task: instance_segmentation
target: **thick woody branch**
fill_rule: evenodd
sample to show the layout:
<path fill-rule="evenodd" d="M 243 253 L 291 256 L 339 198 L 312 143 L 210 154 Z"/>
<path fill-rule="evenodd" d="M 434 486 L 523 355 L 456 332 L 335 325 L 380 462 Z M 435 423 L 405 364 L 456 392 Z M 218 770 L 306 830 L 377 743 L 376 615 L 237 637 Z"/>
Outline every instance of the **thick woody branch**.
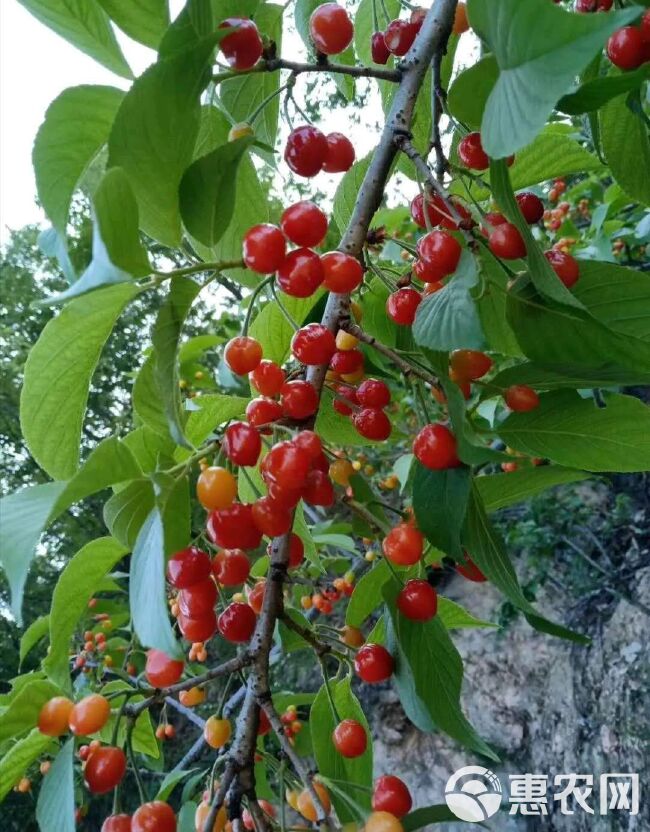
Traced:
<path fill-rule="evenodd" d="M 281 70 L 289 70 L 295 75 L 306 73 L 330 73 L 346 75 L 354 77 L 361 77 L 374 78 L 399 83 L 402 76 L 400 69 L 383 69 L 375 67 L 360 66 L 331 63 L 325 59 L 315 63 L 299 62 L 277 58 L 272 58 L 258 62 L 250 71 L 225 70 L 213 76 L 213 82 L 217 83 L 247 74 L 266 72 L 273 72 Z"/>

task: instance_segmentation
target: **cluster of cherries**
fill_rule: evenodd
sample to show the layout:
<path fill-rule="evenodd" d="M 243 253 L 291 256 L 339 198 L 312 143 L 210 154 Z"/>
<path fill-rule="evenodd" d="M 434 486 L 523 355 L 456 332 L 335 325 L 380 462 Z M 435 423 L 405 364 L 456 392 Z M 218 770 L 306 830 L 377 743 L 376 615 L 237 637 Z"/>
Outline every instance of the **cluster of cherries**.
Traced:
<path fill-rule="evenodd" d="M 640 24 L 636 26 L 631 25 L 623 27 L 612 34 L 608 40 L 606 48 L 608 57 L 613 64 L 624 71 L 634 70 L 650 60 L 650 10 L 646 10 L 643 15 Z"/>
<path fill-rule="evenodd" d="M 412 9 L 410 17 L 406 19 L 393 19 L 384 30 L 374 32 L 371 37 L 371 50 L 372 60 L 378 64 L 385 65 L 391 56 L 402 57 L 408 52 L 423 24 L 427 11 L 426 9 L 416 7 Z M 459 3 L 456 8 L 455 17 L 453 27 L 453 33 L 459 35 L 468 30 L 469 26 L 467 18 L 466 7 L 464 3 Z"/>

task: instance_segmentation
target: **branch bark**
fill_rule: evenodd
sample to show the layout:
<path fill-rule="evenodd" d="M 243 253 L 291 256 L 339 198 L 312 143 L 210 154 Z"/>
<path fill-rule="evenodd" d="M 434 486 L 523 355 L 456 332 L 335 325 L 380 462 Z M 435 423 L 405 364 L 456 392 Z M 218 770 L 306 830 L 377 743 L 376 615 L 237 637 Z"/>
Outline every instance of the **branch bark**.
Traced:
<path fill-rule="evenodd" d="M 215 74 L 212 79 L 214 83 L 218 83 L 247 74 L 266 72 L 273 72 L 281 70 L 289 70 L 295 75 L 312 72 L 341 74 L 356 77 L 374 78 L 399 83 L 402 78 L 401 68 L 389 69 L 383 69 L 375 67 L 360 66 L 332 63 L 327 60 L 322 60 L 315 63 L 298 62 L 279 58 L 271 58 L 259 62 L 250 70 L 246 71 L 228 70 Z"/>

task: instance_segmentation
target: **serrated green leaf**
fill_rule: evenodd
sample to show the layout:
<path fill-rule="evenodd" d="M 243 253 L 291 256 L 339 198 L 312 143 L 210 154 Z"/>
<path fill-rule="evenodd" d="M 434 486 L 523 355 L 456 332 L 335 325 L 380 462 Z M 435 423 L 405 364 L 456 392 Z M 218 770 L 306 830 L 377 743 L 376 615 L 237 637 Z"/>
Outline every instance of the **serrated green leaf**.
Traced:
<path fill-rule="evenodd" d="M 53 762 L 51 767 L 43 781 L 39 794 L 36 809 L 36 816 L 41 832 L 75 832 L 76 826 L 75 810 L 74 761 L 75 741 L 72 737 L 62 746 Z"/>
<path fill-rule="evenodd" d="M 35 728 L 30 734 L 14 743 L 0 760 L 0 800 L 1 802 L 23 776 L 30 766 L 50 748 L 54 743 L 51 737 L 42 734 Z"/>
<path fill-rule="evenodd" d="M 381 559 L 367 572 L 361 576 L 355 584 L 354 589 L 347 606 L 345 617 L 346 624 L 359 629 L 365 620 L 383 601 L 383 587 L 391 578 L 391 572 L 385 561 Z"/>
<path fill-rule="evenodd" d="M 146 518 L 152 509 L 155 501 L 151 481 L 144 479 L 132 481 L 128 486 L 116 493 L 104 504 L 103 513 L 104 522 L 113 537 L 121 544 L 129 549 L 133 548 L 139 532 Z"/>
<path fill-rule="evenodd" d="M 498 626 L 494 623 L 477 618 L 470 613 L 460 605 L 447 598 L 438 596 L 438 601 L 437 616 L 447 629 L 478 628 L 493 628 Z"/>
<path fill-rule="evenodd" d="M 490 513 L 526 500 L 550 488 L 560 485 L 584 480 L 589 478 L 589 474 L 583 471 L 567 468 L 553 466 L 537 466 L 506 473 L 492 474 L 478 477 L 474 480 L 475 486 L 483 501 L 486 511 Z"/>
<path fill-rule="evenodd" d="M 650 169 L 650 138 L 648 134 L 648 126 L 641 112 L 636 112 L 631 109 L 628 95 L 623 95 L 613 99 L 602 108 L 599 115 L 601 137 L 603 150 L 613 176 L 626 193 L 635 200 L 645 205 L 650 205 L 650 177 L 639 174 Z M 637 93 L 634 99 L 639 111 L 643 106 Z"/>
<path fill-rule="evenodd" d="M 343 176 L 338 185 L 334 196 L 333 209 L 333 216 L 337 226 L 342 232 L 347 228 L 353 213 L 359 195 L 359 191 L 371 160 L 371 154 L 357 161 L 353 165 Z"/>
<path fill-rule="evenodd" d="M 462 553 L 460 534 L 464 520 L 470 486 L 470 469 L 464 466 L 438 471 L 429 470 L 416 460 L 412 488 L 413 507 L 418 527 L 433 546 L 453 557 L 460 557 Z"/>
<path fill-rule="evenodd" d="M 637 88 L 650 76 L 650 68 L 647 64 L 634 71 L 627 71 L 621 74 L 610 75 L 609 77 L 599 77 L 585 82 L 574 92 L 562 97 L 557 104 L 557 109 L 567 114 L 576 115 L 596 111 L 613 98 Z"/>
<path fill-rule="evenodd" d="M 449 89 L 448 96 L 448 107 L 453 116 L 472 130 L 479 130 L 487 100 L 497 80 L 499 73 L 497 62 L 493 55 L 488 54 L 477 62 L 460 73 L 456 78 Z"/>
<path fill-rule="evenodd" d="M 240 417 L 244 414 L 248 400 L 242 397 L 219 394 L 204 395 L 193 401 L 199 408 L 190 412 L 185 430 L 187 438 L 193 445 L 198 446 L 215 430 L 221 425 L 230 420 Z"/>
<path fill-rule="evenodd" d="M 515 335 L 508 323 L 506 312 L 506 302 L 509 277 L 497 260 L 488 250 L 481 250 L 478 261 L 479 267 L 484 283 L 480 296 L 475 300 L 482 328 L 489 348 L 505 356 L 522 356 L 521 350 Z"/>
<path fill-rule="evenodd" d="M 98 0 L 106 12 L 121 30 L 134 40 L 153 49 L 157 48 L 165 31 L 169 25 L 168 0 L 137 0 L 133 2 L 125 3 L 121 0 Z"/>

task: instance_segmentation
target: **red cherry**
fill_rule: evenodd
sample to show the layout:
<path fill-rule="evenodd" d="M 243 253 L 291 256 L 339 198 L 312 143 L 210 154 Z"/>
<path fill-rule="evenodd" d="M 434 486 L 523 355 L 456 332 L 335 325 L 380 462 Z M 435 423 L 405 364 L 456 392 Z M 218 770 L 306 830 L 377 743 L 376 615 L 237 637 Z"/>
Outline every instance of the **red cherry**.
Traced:
<path fill-rule="evenodd" d="M 333 505 L 335 498 L 335 494 L 333 486 L 328 474 L 320 470 L 316 469 L 308 473 L 303 491 L 303 500 L 311 505 L 326 507 Z"/>
<path fill-rule="evenodd" d="M 181 633 L 191 643 L 208 641 L 215 634 L 217 627 L 217 620 L 214 610 L 197 618 L 190 618 L 186 616 L 181 612 L 178 618 L 178 622 Z"/>
<path fill-rule="evenodd" d="M 261 535 L 253 521 L 251 504 L 233 503 L 230 507 L 213 511 L 209 516 L 206 529 L 209 538 L 215 545 L 227 549 L 240 548 L 249 550 L 257 548 L 261 540 Z"/>
<path fill-rule="evenodd" d="M 102 746 L 91 752 L 84 769 L 84 780 L 90 792 L 94 794 L 103 794 L 110 791 L 122 781 L 126 770 L 126 757 L 123 751 L 119 748 L 111 746 Z"/>
<path fill-rule="evenodd" d="M 613 4 L 613 0 L 576 0 L 575 5 L 575 11 L 579 13 L 590 13 L 600 11 L 607 11 L 611 9 Z"/>
<path fill-rule="evenodd" d="M 224 357 L 225 361 L 232 372 L 238 375 L 245 375 L 254 370 L 259 364 L 262 358 L 262 348 L 259 342 L 254 338 L 247 336 L 239 336 L 230 340 L 226 345 L 224 352 Z"/>
<path fill-rule="evenodd" d="M 382 544 L 382 549 L 385 556 L 393 563 L 400 566 L 410 566 L 416 564 L 421 558 L 424 548 L 424 538 L 421 532 L 408 523 L 400 523 L 389 531 Z"/>
<path fill-rule="evenodd" d="M 303 298 L 311 296 L 319 287 L 323 281 L 324 275 L 321 259 L 318 254 L 307 248 L 299 248 L 289 253 L 278 270 L 276 278 L 278 284 L 282 291 L 293 297 Z"/>
<path fill-rule="evenodd" d="M 437 594 L 435 590 L 425 579 L 410 579 L 405 585 L 398 595 L 397 606 L 400 612 L 408 619 L 418 621 L 427 621 L 434 617 L 437 611 Z"/>
<path fill-rule="evenodd" d="M 489 158 L 482 147 L 480 133 L 478 132 L 472 132 L 467 135 L 459 142 L 457 151 L 460 160 L 465 167 L 476 170 L 486 170 L 489 166 Z"/>
<path fill-rule="evenodd" d="M 644 12 L 644 13 L 639 27 L 644 44 L 650 44 L 650 8 Z"/>
<path fill-rule="evenodd" d="M 412 288 L 404 287 L 390 294 L 386 302 L 386 310 L 388 315 L 396 324 L 403 325 L 412 325 L 415 319 L 417 309 L 422 299 L 421 294 Z"/>
<path fill-rule="evenodd" d="M 548 250 L 544 254 L 551 266 L 564 285 L 568 288 L 572 287 L 579 279 L 579 264 L 577 260 L 569 254 L 556 250 Z"/>
<path fill-rule="evenodd" d="M 483 582 L 488 581 L 486 577 L 474 562 L 465 553 L 466 562 L 463 564 L 459 564 L 455 567 L 457 572 L 467 579 L 473 582 Z"/>
<path fill-rule="evenodd" d="M 411 12 L 410 19 L 411 22 L 416 24 L 420 29 L 426 17 L 427 10 L 423 8 L 414 7 Z"/>
<path fill-rule="evenodd" d="M 387 63 L 390 56 L 390 52 L 386 44 L 383 32 L 378 31 L 373 33 L 371 37 L 371 54 L 373 62 L 383 65 Z"/>
<path fill-rule="evenodd" d="M 263 736 L 269 733 L 271 729 L 271 725 L 268 717 L 266 713 L 263 709 L 260 709 L 259 714 L 259 719 L 257 733 L 258 736 Z"/>
<path fill-rule="evenodd" d="M 162 651 L 153 648 L 147 651 L 145 670 L 145 675 L 150 685 L 155 688 L 163 688 L 174 684 L 179 681 L 182 675 L 184 667 L 184 662 L 175 660 Z"/>
<path fill-rule="evenodd" d="M 345 9 L 336 3 L 326 3 L 317 7 L 311 15 L 309 23 L 310 36 L 317 50 L 327 55 L 334 55 L 342 52 L 351 44 L 354 32 L 353 25 Z"/>
<path fill-rule="evenodd" d="M 248 591 L 248 603 L 257 616 L 261 613 L 264 601 L 266 585 L 266 581 L 262 580 L 256 583 L 253 588 Z"/>
<path fill-rule="evenodd" d="M 447 427 L 441 424 L 429 424 L 420 430 L 413 443 L 413 452 L 422 465 L 433 470 L 441 470 L 456 467 L 460 464 L 457 454 L 457 445 L 455 436 Z"/>
<path fill-rule="evenodd" d="M 409 789 L 401 779 L 392 775 L 384 775 L 375 780 L 372 797 L 372 809 L 376 812 L 388 812 L 399 819 L 410 812 L 412 805 L 412 798 Z"/>
<path fill-rule="evenodd" d="M 507 405 L 510 409 L 516 412 L 528 412 L 535 409 L 539 406 L 539 396 L 533 389 L 525 385 L 512 385 L 504 392 L 504 398 Z"/>
<path fill-rule="evenodd" d="M 634 26 L 626 26 L 613 33 L 607 42 L 606 52 L 611 62 L 622 70 L 632 70 L 637 68 L 644 62 L 644 47 L 643 38 L 640 30 Z"/>
<path fill-rule="evenodd" d="M 222 449 L 227 457 L 237 466 L 256 466 L 261 450 L 261 438 L 257 429 L 246 422 L 237 421 L 230 424 L 225 430 L 222 445 Z"/>
<path fill-rule="evenodd" d="M 357 390 L 357 397 L 358 401 L 362 406 L 378 408 L 386 407 L 391 401 L 391 395 L 390 390 L 385 382 L 372 378 L 368 378 L 361 383 Z"/>
<path fill-rule="evenodd" d="M 258 499 L 253 505 L 252 509 L 254 521 L 261 533 L 269 537 L 275 537 L 280 536 L 286 533 L 291 529 L 292 523 L 292 517 L 290 512 L 284 507 L 277 503 L 270 496 L 265 496 Z"/>
<path fill-rule="evenodd" d="M 445 229 L 452 230 L 458 230 L 459 226 L 467 230 L 473 227 L 475 223 L 470 212 L 462 203 L 451 197 L 450 202 L 461 219 L 459 224 L 449 213 L 449 208 L 440 201 L 439 210 L 443 216 L 440 223 Z"/>
<path fill-rule="evenodd" d="M 337 751 L 343 756 L 347 758 L 355 758 L 363 755 L 367 747 L 367 737 L 365 729 L 358 721 L 351 719 L 343 719 L 336 727 L 333 732 L 332 737 L 333 743 Z"/>
<path fill-rule="evenodd" d="M 312 458 L 309 452 L 290 441 L 283 441 L 274 445 L 264 458 L 262 465 L 262 474 L 266 482 L 273 481 L 282 488 L 298 488 L 302 486 L 311 467 Z"/>
<path fill-rule="evenodd" d="M 178 602 L 181 613 L 188 618 L 200 618 L 210 613 L 214 608 L 217 598 L 217 587 L 212 579 L 209 578 L 183 590 L 178 594 Z"/>
<path fill-rule="evenodd" d="M 323 167 L 324 171 L 330 173 L 339 173 L 348 171 L 355 161 L 355 151 L 353 146 L 349 139 L 344 135 L 338 132 L 334 132 L 327 135 L 327 153 Z"/>
<path fill-rule="evenodd" d="M 530 192 L 525 192 L 516 195 L 516 199 L 522 214 L 527 223 L 532 225 L 538 222 L 542 219 L 544 212 L 544 206 L 542 200 L 537 196 Z"/>
<path fill-rule="evenodd" d="M 412 270 L 415 276 L 420 280 L 429 285 L 440 283 L 444 276 L 437 265 L 431 262 L 418 259 L 412 264 Z M 427 288 L 425 287 L 424 292 L 427 293 Z"/>
<path fill-rule="evenodd" d="M 142 804 L 135 812 L 132 819 L 132 832 L 176 832 L 177 827 L 175 814 L 169 804 L 161 801 L 153 801 L 153 802 Z"/>
<path fill-rule="evenodd" d="M 284 412 L 287 417 L 298 420 L 306 419 L 314 414 L 318 410 L 319 399 L 317 391 L 311 383 L 303 380 L 297 379 L 285 382 L 282 388 L 282 403 Z"/>
<path fill-rule="evenodd" d="M 106 818 L 103 823 L 101 828 L 101 832 L 131 832 L 132 826 L 131 815 L 120 814 L 118 815 L 112 815 Z"/>
<path fill-rule="evenodd" d="M 251 564 L 247 555 L 242 549 L 225 549 L 217 554 L 213 561 L 212 566 L 215 577 L 223 586 L 237 586 L 245 583 L 249 576 Z"/>
<path fill-rule="evenodd" d="M 243 237 L 243 258 L 246 265 L 251 270 L 261 274 L 269 274 L 275 272 L 280 266 L 284 260 L 286 251 L 286 240 L 281 230 L 274 225 L 268 224 L 258 224 L 249 229 Z"/>
<path fill-rule="evenodd" d="M 355 349 L 350 350 L 336 351 L 330 362 L 330 369 L 334 372 L 343 375 L 353 374 L 364 366 L 364 357 L 362 351 Z"/>
<path fill-rule="evenodd" d="M 279 365 L 272 361 L 268 360 L 262 360 L 258 366 L 249 375 L 249 380 L 254 388 L 263 396 L 270 397 L 278 395 L 285 380 L 285 375 L 284 371 Z"/>
<path fill-rule="evenodd" d="M 445 213 L 448 213 L 447 208 L 437 194 L 431 199 L 427 198 L 427 211 L 430 225 L 435 226 L 441 223 L 443 215 L 438 208 L 441 207 Z M 412 201 L 410 207 L 411 216 L 416 225 L 423 229 L 427 227 L 424 210 L 424 195 L 418 194 Z"/>
<path fill-rule="evenodd" d="M 359 286 L 363 280 L 363 267 L 357 259 L 341 252 L 332 251 L 325 254 L 321 257 L 324 276 L 323 285 L 328 291 L 338 293 L 350 293 Z"/>
<path fill-rule="evenodd" d="M 281 405 L 275 400 L 263 397 L 258 397 L 250 401 L 246 408 L 246 417 L 249 423 L 256 428 L 276 421 L 282 417 L 283 413 Z"/>
<path fill-rule="evenodd" d="M 385 44 L 391 54 L 401 57 L 408 52 L 412 45 L 419 30 L 420 26 L 416 23 L 409 21 L 398 19 L 390 22 L 384 34 Z"/>
<path fill-rule="evenodd" d="M 320 437 L 314 431 L 308 430 L 303 430 L 292 440 L 295 446 L 304 450 L 308 453 L 312 461 L 318 460 L 323 455 L 323 447 Z"/>
<path fill-rule="evenodd" d="M 327 327 L 319 323 L 310 323 L 295 332 L 291 342 L 291 349 L 295 358 L 303 364 L 316 366 L 328 364 L 336 349 L 335 337 Z"/>
<path fill-rule="evenodd" d="M 353 412 L 353 408 L 351 405 L 357 405 L 358 403 L 357 393 L 355 388 L 345 385 L 339 385 L 335 388 L 337 396 L 333 402 L 333 406 L 336 411 L 342 415 L 347 416 L 351 415 Z M 346 402 L 350 402 L 350 406 L 346 403 Z"/>
<path fill-rule="evenodd" d="M 290 169 L 295 173 L 304 177 L 311 177 L 320 172 L 328 154 L 328 145 L 326 137 L 318 128 L 304 124 L 292 131 L 287 140 L 284 153 L 284 158 Z"/>
<path fill-rule="evenodd" d="M 287 509 L 291 509 L 295 507 L 302 497 L 302 487 L 298 488 L 284 488 L 269 480 L 267 487 L 268 494 L 277 504 L 282 506 Z"/>
<path fill-rule="evenodd" d="M 283 213 L 281 219 L 281 228 L 287 238 L 297 246 L 308 247 L 316 247 L 322 243 L 326 235 L 328 226 L 327 216 L 315 203 L 308 201 L 301 201 L 287 208 Z"/>
<path fill-rule="evenodd" d="M 196 547 L 191 546 L 176 553 L 170 557 L 167 566 L 167 578 L 174 587 L 182 589 L 205 579 L 210 573 L 210 559 L 208 555 Z"/>
<path fill-rule="evenodd" d="M 368 439 L 376 441 L 382 441 L 386 439 L 390 436 L 392 428 L 390 420 L 383 410 L 378 408 L 366 407 L 358 411 L 352 415 L 352 421 L 355 428 L 360 435 Z"/>
<path fill-rule="evenodd" d="M 392 675 L 394 666 L 393 656 L 381 645 L 372 643 L 370 644 L 364 644 L 357 652 L 354 661 L 354 667 L 357 674 L 364 682 L 372 684 L 384 681 Z"/>
<path fill-rule="evenodd" d="M 506 222 L 494 228 L 489 235 L 488 242 L 489 247 L 492 253 L 496 256 L 503 259 L 518 259 L 526 256 L 526 246 L 524 241 L 515 225 Z"/>
<path fill-rule="evenodd" d="M 491 368 L 493 364 L 492 359 L 484 353 L 476 350 L 463 349 L 452 352 L 450 359 L 450 367 L 455 376 L 455 380 L 466 381 L 470 381 L 478 379 L 485 375 Z"/>
<path fill-rule="evenodd" d="M 247 642 L 253 634 L 256 624 L 256 615 L 250 605 L 243 603 L 231 603 L 220 615 L 218 619 L 218 628 L 221 635 L 227 640 L 234 643 L 240 643 Z"/>
<path fill-rule="evenodd" d="M 446 231 L 431 231 L 418 240 L 417 249 L 420 259 L 433 264 L 438 270 L 440 278 L 452 274 L 456 270 L 462 251 L 460 243 Z"/>
<path fill-rule="evenodd" d="M 503 215 L 497 212 L 490 212 L 485 215 L 486 227 L 484 225 L 481 230 L 487 238 L 491 232 L 491 227 L 499 226 L 507 222 L 507 218 Z"/>
<path fill-rule="evenodd" d="M 229 66 L 239 70 L 249 69 L 255 65 L 263 53 L 263 44 L 255 23 L 249 19 L 232 17 L 225 20 L 220 24 L 218 28 L 227 28 L 236 27 L 235 31 L 223 38 L 218 45 Z"/>
<path fill-rule="evenodd" d="M 288 568 L 293 569 L 300 566 L 304 559 L 304 544 L 301 538 L 296 533 L 291 533 L 289 544 L 289 555 Z"/>

